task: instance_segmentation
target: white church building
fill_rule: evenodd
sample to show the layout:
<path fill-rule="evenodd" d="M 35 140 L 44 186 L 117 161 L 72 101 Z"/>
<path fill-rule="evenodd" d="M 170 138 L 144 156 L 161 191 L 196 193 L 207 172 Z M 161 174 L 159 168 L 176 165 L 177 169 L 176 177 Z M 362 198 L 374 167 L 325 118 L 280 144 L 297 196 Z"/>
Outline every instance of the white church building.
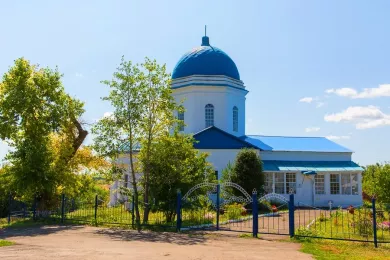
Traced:
<path fill-rule="evenodd" d="M 172 74 L 172 84 L 173 96 L 177 102 L 184 101 L 185 112 L 178 115 L 179 119 L 184 120 L 185 125 L 181 130 L 186 133 L 192 133 L 197 141 L 195 148 L 210 154 L 208 158 L 220 178 L 222 171 L 230 161 L 232 164 L 241 148 L 252 148 L 257 150 L 263 162 L 266 183 L 265 188 L 268 193 L 276 193 L 288 197 L 290 192 L 295 193 L 295 202 L 310 206 L 327 207 L 330 201 L 334 207 L 341 206 L 358 205 L 362 204 L 362 168 L 352 161 L 352 151 L 335 143 L 323 137 L 300 137 L 280 136 L 246 135 L 245 130 L 245 106 L 247 91 L 234 61 L 224 52 L 218 48 L 210 45 L 209 37 L 203 36 L 201 45 L 184 54 L 177 64 Z M 117 198 L 111 197 L 111 202 Z M 118 182 L 113 187 L 118 187 Z"/>

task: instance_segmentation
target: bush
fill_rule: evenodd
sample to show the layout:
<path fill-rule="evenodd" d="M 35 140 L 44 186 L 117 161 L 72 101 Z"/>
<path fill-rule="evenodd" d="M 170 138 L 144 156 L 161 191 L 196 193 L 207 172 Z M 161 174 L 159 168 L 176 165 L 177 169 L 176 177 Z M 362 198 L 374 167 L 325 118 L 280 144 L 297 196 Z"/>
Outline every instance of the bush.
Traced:
<path fill-rule="evenodd" d="M 228 205 L 224 207 L 225 214 L 227 214 L 227 218 L 230 220 L 236 219 L 240 219 L 245 213 L 246 215 L 246 209 L 241 204 L 233 203 L 235 204 Z"/>
<path fill-rule="evenodd" d="M 305 241 L 309 241 L 314 237 L 318 236 L 318 234 L 317 232 L 310 229 L 304 228 L 298 228 L 295 232 L 296 239 L 298 240 Z"/>
<path fill-rule="evenodd" d="M 252 194 L 252 192 L 255 188 L 259 193 L 262 193 L 262 188 L 264 184 L 263 164 L 256 150 L 252 149 L 242 149 L 238 154 L 235 161 L 231 177 L 231 181 L 239 185 L 246 191 L 250 194 Z M 240 191 L 234 189 L 234 193 L 238 196 L 242 195 Z"/>

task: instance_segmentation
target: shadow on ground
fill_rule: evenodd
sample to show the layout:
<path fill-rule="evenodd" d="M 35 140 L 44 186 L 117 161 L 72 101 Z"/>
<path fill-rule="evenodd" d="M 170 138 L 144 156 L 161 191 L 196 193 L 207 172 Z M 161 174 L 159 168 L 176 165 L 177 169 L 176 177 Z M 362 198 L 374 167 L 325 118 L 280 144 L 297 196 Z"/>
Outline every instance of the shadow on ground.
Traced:
<path fill-rule="evenodd" d="M 67 226 L 51 225 L 53 226 L 47 225 L 40 225 L 42 226 L 24 227 L 19 227 L 11 228 L 13 227 L 8 228 L 0 229 L 0 239 L 5 239 L 9 237 L 28 236 L 34 237 L 36 236 L 47 235 L 63 231 L 76 230 L 81 229 L 84 227 L 82 226 Z"/>
<path fill-rule="evenodd" d="M 134 230 L 112 229 L 100 229 L 93 232 L 98 235 L 107 236 L 113 240 L 128 241 L 142 241 L 153 242 L 170 243 L 180 245 L 191 245 L 202 244 L 206 242 L 208 238 L 209 234 L 200 232 L 194 233 L 184 233 L 162 232 L 144 231 L 138 232 Z"/>

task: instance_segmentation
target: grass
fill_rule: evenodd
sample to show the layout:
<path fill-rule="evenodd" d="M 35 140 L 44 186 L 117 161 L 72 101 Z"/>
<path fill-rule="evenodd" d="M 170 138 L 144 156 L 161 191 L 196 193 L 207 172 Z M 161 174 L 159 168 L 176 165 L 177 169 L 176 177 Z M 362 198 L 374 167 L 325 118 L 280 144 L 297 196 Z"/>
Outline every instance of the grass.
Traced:
<path fill-rule="evenodd" d="M 252 239 L 258 239 L 260 238 L 260 234 L 259 233 L 257 237 L 253 237 L 253 235 L 248 233 L 243 233 L 245 234 L 241 234 L 237 237 L 241 238 Z"/>
<path fill-rule="evenodd" d="M 366 209 L 358 209 L 352 214 L 345 210 L 337 210 L 329 215 L 322 214 L 314 221 L 310 224 L 310 228 L 301 228 L 296 231 L 296 235 L 316 236 L 321 237 L 330 238 L 351 239 L 365 241 L 373 241 L 373 221 L 371 212 Z M 378 241 L 390 241 L 390 228 L 387 224 L 390 218 L 389 213 L 385 212 L 382 216 L 377 215 L 377 233 Z"/>
<path fill-rule="evenodd" d="M 309 254 L 313 255 L 315 259 L 322 260 L 341 260 L 345 259 L 352 260 L 367 260 L 386 259 L 390 259 L 390 244 L 380 244 L 378 248 L 374 247 L 373 243 L 359 242 L 341 241 L 318 239 L 311 239 L 313 240 L 298 241 L 303 244 L 301 251 Z"/>
<path fill-rule="evenodd" d="M 309 228 L 301 228 L 296 231 L 296 237 L 294 241 L 302 243 L 302 247 L 301 251 L 307 253 L 311 254 L 317 259 L 349 259 L 354 259 L 358 260 L 363 259 L 390 259 L 390 244 L 379 244 L 378 248 L 374 248 L 373 237 L 373 224 L 371 211 L 367 209 L 356 209 L 353 214 L 345 210 L 336 210 L 331 214 L 322 214 L 316 220 L 312 222 Z M 390 242 L 390 231 L 388 227 L 384 225 L 389 219 L 389 213 L 385 213 L 381 215 L 377 215 L 378 231 L 377 229 L 378 241 L 386 241 Z M 341 240 L 318 239 L 310 238 L 310 236 L 315 236 L 327 238 L 354 239 L 368 242 L 356 242 Z M 299 237 L 299 235 L 304 236 L 308 237 Z"/>
<path fill-rule="evenodd" d="M 10 241 L 0 239 L 0 247 L 9 246 L 13 245 L 15 243 Z"/>

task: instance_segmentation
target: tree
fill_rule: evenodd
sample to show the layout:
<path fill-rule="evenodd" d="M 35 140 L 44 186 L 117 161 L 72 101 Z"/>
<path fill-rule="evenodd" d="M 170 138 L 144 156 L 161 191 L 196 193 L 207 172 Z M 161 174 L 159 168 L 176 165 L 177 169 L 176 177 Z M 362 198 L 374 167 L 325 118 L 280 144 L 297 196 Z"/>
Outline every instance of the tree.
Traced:
<path fill-rule="evenodd" d="M 140 148 L 142 156 L 139 158 L 143 174 L 142 180 L 144 187 L 144 203 L 145 207 L 143 219 L 143 223 L 147 223 L 150 209 L 150 179 L 152 148 L 153 143 L 173 128 L 176 121 L 177 121 L 174 116 L 174 111 L 183 109 L 176 105 L 171 94 L 171 77 L 166 71 L 165 65 L 161 66 L 157 64 L 155 60 L 153 61 L 146 58 L 145 63 L 141 65 L 145 70 L 145 78 L 140 78 L 145 82 L 139 90 L 143 93 L 144 100 L 141 101 L 144 107 L 143 115 L 141 119 L 140 130 L 144 135 L 141 139 L 141 148 Z"/>
<path fill-rule="evenodd" d="M 174 218 L 176 210 L 177 190 L 186 191 L 195 185 L 213 176 L 213 171 L 211 166 L 206 160 L 208 155 L 193 148 L 194 138 L 189 135 L 179 133 L 176 131 L 172 134 L 167 133 L 159 138 L 156 142 L 152 143 L 150 153 L 150 188 L 151 196 L 155 201 L 155 205 L 154 209 L 163 211 L 167 222 L 171 222 Z M 140 158 L 147 156 L 145 151 L 140 153 Z"/>
<path fill-rule="evenodd" d="M 41 68 L 37 65 L 33 65 L 26 60 L 20 57 L 4 76 L 0 84 L 0 138 L 6 141 L 13 149 L 6 157 L 9 163 L 5 173 L 10 179 L 10 184 L 15 192 L 26 197 L 36 196 L 42 200 L 49 201 L 66 179 L 65 175 L 69 172 L 68 164 L 82 144 L 88 132 L 84 130 L 78 119 L 84 111 L 82 102 L 69 96 L 65 92 L 61 82 L 61 75 L 57 69 Z M 53 133 L 66 139 L 66 149 L 62 149 L 58 158 L 51 148 Z"/>
<path fill-rule="evenodd" d="M 150 192 L 150 176 L 149 178 L 151 154 L 151 146 L 162 133 L 165 133 L 175 125 L 176 121 L 173 112 L 178 108 L 172 99 L 170 85 L 170 76 L 166 73 L 165 66 L 158 65 L 156 61 L 152 61 L 146 58 L 144 63 L 139 65 L 134 65 L 129 61 L 125 61 L 123 56 L 121 63 L 114 74 L 112 81 L 103 81 L 104 84 L 110 86 L 111 90 L 108 97 L 103 98 L 103 100 L 109 101 L 114 109 L 112 116 L 106 117 L 99 121 L 93 128 L 93 133 L 96 135 L 94 148 L 101 154 L 110 157 L 112 161 L 119 161 L 120 156 L 124 156 L 129 160 L 127 171 L 131 174 L 132 190 L 135 200 L 136 222 L 139 229 L 140 227 L 139 202 L 139 185 L 144 185 L 144 203 L 145 207 L 144 222 L 148 220 Z M 115 163 L 112 173 L 118 177 L 123 175 L 127 169 Z M 140 160 L 136 157 L 140 146 L 144 155 Z M 141 183 L 137 176 L 141 171 L 143 174 Z"/>
<path fill-rule="evenodd" d="M 231 177 L 231 181 L 243 187 L 250 195 L 255 188 L 259 192 L 262 192 L 264 184 L 263 164 L 256 150 L 252 149 L 242 149 L 237 155 L 235 160 Z M 237 195 L 241 195 L 238 191 L 234 190 Z"/>
<path fill-rule="evenodd" d="M 390 202 L 390 195 L 389 191 L 390 185 L 390 164 L 386 163 L 387 164 L 378 164 L 380 163 L 374 165 L 370 165 L 366 167 L 363 173 L 363 191 L 371 197 L 376 197 L 380 203 L 384 203 L 389 204 Z"/>

